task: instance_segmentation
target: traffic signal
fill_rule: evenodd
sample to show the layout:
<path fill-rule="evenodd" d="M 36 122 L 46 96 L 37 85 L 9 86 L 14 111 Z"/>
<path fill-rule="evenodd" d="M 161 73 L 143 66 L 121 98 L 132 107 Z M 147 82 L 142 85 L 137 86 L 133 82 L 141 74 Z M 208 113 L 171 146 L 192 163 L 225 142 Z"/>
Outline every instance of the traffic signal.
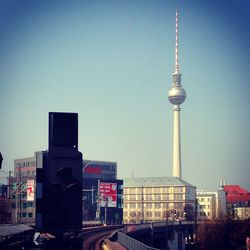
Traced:
<path fill-rule="evenodd" d="M 54 131 L 49 133 L 49 140 L 54 140 L 53 143 L 50 143 L 49 150 L 37 153 L 37 177 L 36 200 L 36 224 L 37 230 L 47 232 L 64 232 L 74 230 L 80 230 L 82 226 L 82 177 L 81 173 L 82 165 L 82 154 L 77 149 L 77 142 L 74 140 L 60 138 L 60 142 L 58 144 L 51 134 L 63 136 L 66 133 L 72 134 L 72 131 L 67 131 L 73 128 L 70 126 L 63 126 L 66 124 L 60 124 L 63 128 L 60 133 Z M 73 116 L 74 120 L 76 116 L 69 113 L 53 113 L 53 120 L 64 122 L 68 124 L 75 124 L 75 122 L 69 121 Z M 50 119 L 49 129 L 56 129 Z M 57 114 L 59 115 L 60 119 L 57 119 Z M 49 116 L 51 119 L 50 113 Z"/>

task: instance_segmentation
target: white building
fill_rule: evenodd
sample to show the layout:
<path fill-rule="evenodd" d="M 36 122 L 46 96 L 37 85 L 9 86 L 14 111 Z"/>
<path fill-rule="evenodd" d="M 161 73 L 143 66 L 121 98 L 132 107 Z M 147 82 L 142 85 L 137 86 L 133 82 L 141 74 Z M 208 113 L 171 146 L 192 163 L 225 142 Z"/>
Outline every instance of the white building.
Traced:
<path fill-rule="evenodd" d="M 216 218 L 216 212 L 217 204 L 216 206 L 217 200 L 217 193 L 215 192 L 197 191 L 196 195 L 197 199 L 197 219 L 200 220 L 211 220 Z"/>
<path fill-rule="evenodd" d="M 196 194 L 197 200 L 197 219 L 200 220 L 211 220 L 220 218 L 226 215 L 226 195 L 224 190 L 220 187 L 220 189 L 216 192 L 204 191 L 198 190 Z"/>

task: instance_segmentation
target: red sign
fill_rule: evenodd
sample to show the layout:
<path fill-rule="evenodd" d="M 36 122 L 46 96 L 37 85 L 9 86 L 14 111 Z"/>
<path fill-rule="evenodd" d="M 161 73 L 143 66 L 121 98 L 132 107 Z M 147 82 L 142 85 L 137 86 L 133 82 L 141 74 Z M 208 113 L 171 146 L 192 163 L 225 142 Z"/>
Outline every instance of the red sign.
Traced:
<path fill-rule="evenodd" d="M 27 201 L 34 201 L 34 180 L 27 180 Z"/>
<path fill-rule="evenodd" d="M 100 182 L 99 185 L 99 193 L 101 197 L 101 199 L 100 206 L 103 207 L 107 206 L 108 207 L 116 207 L 117 205 L 117 184 L 115 183 L 110 183 Z"/>
<path fill-rule="evenodd" d="M 84 168 L 83 171 L 84 173 L 91 174 L 101 174 L 102 170 L 103 169 L 99 166 L 88 166 Z"/>

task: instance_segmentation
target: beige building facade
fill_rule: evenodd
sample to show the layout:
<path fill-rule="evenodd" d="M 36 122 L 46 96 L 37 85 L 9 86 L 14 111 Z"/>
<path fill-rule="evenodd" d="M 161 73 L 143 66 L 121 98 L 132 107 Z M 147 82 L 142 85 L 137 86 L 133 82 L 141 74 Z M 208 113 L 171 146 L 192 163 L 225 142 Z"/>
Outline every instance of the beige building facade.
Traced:
<path fill-rule="evenodd" d="M 197 191 L 197 196 L 196 194 L 197 200 L 197 219 L 200 220 L 211 220 L 216 218 L 216 214 L 217 198 L 217 193 L 215 192 Z"/>
<path fill-rule="evenodd" d="M 177 177 L 150 177 L 148 178 L 134 178 L 124 179 L 123 192 L 123 220 L 125 224 L 132 223 L 153 222 L 157 221 L 174 220 L 194 219 L 195 213 L 196 187 L 184 181 Z"/>

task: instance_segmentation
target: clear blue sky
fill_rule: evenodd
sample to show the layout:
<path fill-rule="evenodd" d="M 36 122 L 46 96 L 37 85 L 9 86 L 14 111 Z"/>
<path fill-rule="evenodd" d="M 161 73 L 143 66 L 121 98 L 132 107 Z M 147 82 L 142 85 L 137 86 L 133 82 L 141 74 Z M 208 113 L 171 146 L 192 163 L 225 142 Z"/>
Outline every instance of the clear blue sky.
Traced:
<path fill-rule="evenodd" d="M 3 171 L 13 170 L 14 159 L 32 156 L 35 151 L 46 150 L 48 146 L 48 111 L 75 112 L 79 113 L 79 149 L 83 154 L 85 159 L 112 161 L 118 162 L 118 178 L 131 177 L 132 173 L 136 177 L 172 176 L 172 141 L 173 119 L 172 105 L 168 102 L 167 93 L 171 85 L 174 68 L 175 24 L 175 9 L 179 9 L 179 60 L 183 86 L 187 94 L 187 99 L 182 106 L 181 119 L 183 179 L 194 185 L 199 189 L 216 190 L 222 177 L 229 184 L 239 184 L 250 190 L 250 114 L 249 110 L 250 102 L 250 49 L 250 2 L 246 0 L 230 1 L 108 1 L 23 1 L 0 0 L 0 150 L 4 158 Z"/>

